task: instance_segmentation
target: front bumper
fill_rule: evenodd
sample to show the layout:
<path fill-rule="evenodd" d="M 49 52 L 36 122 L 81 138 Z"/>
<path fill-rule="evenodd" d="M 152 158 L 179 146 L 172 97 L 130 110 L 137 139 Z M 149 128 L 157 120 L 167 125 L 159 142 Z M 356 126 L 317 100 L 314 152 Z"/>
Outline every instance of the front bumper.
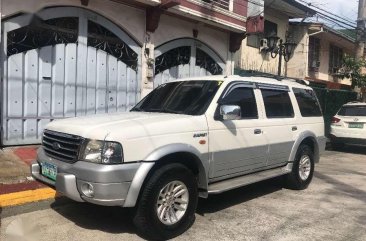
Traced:
<path fill-rule="evenodd" d="M 38 151 L 37 161 L 33 162 L 31 166 L 31 173 L 34 178 L 55 188 L 57 192 L 61 193 L 69 198 L 79 202 L 88 202 L 100 205 L 109 206 L 123 206 L 125 202 L 132 181 L 141 163 L 127 163 L 119 165 L 103 165 L 80 161 L 73 163 L 68 163 L 57 160 L 46 155 L 41 147 Z M 57 171 L 56 182 L 50 179 L 41 175 L 41 162 L 47 162 L 57 166 Z M 84 194 L 82 186 L 87 184 L 93 186 L 93 195 Z"/>

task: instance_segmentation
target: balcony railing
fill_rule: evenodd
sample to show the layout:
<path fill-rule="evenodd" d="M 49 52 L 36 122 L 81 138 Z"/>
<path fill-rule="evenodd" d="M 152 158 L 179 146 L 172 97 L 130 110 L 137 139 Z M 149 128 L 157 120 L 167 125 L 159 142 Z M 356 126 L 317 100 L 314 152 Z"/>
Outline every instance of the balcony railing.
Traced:
<path fill-rule="evenodd" d="M 223 9 L 232 11 L 232 7 L 231 4 L 232 0 L 202 0 L 202 1 L 207 3 L 213 6 L 214 7 L 218 7 Z"/>

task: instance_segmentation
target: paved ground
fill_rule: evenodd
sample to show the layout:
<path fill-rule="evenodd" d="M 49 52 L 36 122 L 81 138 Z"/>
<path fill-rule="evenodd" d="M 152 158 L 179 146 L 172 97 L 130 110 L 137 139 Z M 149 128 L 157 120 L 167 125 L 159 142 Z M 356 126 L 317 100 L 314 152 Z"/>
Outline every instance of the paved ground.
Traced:
<path fill-rule="evenodd" d="M 29 166 L 31 161 L 35 160 L 36 154 L 36 150 L 38 146 L 26 146 L 24 147 L 11 147 L 0 149 L 0 184 L 9 184 L 20 183 L 29 181 L 30 174 L 29 170 Z"/>
<path fill-rule="evenodd" d="M 200 200 L 195 223 L 189 231 L 176 239 L 179 240 L 324 240 L 366 240 L 366 148 L 349 148 L 342 152 L 327 151 L 317 166 L 313 182 L 307 190 L 298 192 L 281 188 L 281 179 L 270 180 L 226 193 L 221 195 L 213 196 L 206 200 Z M 60 198 L 54 202 L 45 201 L 2 210 L 1 240 L 11 240 L 4 237 L 5 230 L 9 232 L 26 228 L 25 233 L 29 233 L 28 238 L 37 237 L 33 240 L 47 241 L 58 240 L 141 240 L 131 224 L 129 210 L 113 207 L 102 207 L 86 204 L 75 203 L 64 198 Z M 22 240 L 18 238 L 13 240 Z"/>

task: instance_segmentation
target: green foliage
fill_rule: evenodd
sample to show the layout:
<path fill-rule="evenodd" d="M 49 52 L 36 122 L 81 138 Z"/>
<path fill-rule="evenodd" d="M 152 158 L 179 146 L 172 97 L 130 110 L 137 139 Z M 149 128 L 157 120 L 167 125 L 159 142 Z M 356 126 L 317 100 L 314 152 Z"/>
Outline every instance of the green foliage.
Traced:
<path fill-rule="evenodd" d="M 345 56 L 343 60 L 343 65 L 341 69 L 339 71 L 338 76 L 343 79 L 347 78 L 351 79 L 353 89 L 355 87 L 366 87 L 366 74 L 363 74 L 362 71 L 363 68 L 366 68 L 366 61 L 364 60 L 356 60 L 354 57 L 350 56 Z"/>

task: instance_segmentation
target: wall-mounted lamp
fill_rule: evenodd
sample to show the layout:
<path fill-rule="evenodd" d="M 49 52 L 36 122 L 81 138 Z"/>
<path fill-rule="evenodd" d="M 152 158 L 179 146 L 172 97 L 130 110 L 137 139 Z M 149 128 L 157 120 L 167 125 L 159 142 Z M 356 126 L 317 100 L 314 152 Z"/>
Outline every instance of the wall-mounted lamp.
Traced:
<path fill-rule="evenodd" d="M 285 61 L 288 62 L 293 54 L 297 44 L 293 42 L 288 40 L 287 40 L 284 44 L 282 39 L 281 39 L 277 36 L 269 36 L 271 37 L 267 37 L 267 41 L 268 47 L 263 49 L 264 50 L 271 53 L 271 57 L 276 59 L 277 55 L 279 55 L 278 76 L 281 76 L 282 64 L 282 57 L 283 55 Z"/>

